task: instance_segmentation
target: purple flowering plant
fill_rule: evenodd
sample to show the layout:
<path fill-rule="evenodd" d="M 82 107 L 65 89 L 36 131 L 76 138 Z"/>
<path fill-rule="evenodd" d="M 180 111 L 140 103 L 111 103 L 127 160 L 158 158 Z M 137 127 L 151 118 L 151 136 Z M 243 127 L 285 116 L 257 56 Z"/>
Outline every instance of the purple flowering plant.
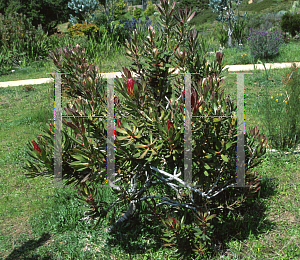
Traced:
<path fill-rule="evenodd" d="M 283 37 L 282 32 L 278 31 L 271 31 L 257 30 L 253 29 L 250 33 L 248 39 L 248 44 L 251 51 L 251 55 L 255 58 L 257 59 L 266 58 L 270 58 L 278 54 L 278 52 L 280 47 L 283 43 Z"/>

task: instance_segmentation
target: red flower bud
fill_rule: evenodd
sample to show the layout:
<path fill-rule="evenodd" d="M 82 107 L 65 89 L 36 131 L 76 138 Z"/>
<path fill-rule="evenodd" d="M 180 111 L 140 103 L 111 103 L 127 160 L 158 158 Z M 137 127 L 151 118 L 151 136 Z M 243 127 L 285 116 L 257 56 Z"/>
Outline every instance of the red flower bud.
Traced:
<path fill-rule="evenodd" d="M 261 141 L 260 143 L 261 147 L 261 151 L 263 147 L 263 142 Z"/>
<path fill-rule="evenodd" d="M 32 142 L 35 150 L 39 152 L 39 154 L 41 154 L 41 150 L 38 145 L 33 139 Z"/>
<path fill-rule="evenodd" d="M 51 127 L 55 128 L 54 127 L 52 123 L 50 123 L 50 128 L 49 129 L 52 134 L 53 132 Z"/>
<path fill-rule="evenodd" d="M 127 80 L 127 87 L 128 93 L 132 98 L 134 95 L 134 80 L 131 78 Z"/>
<path fill-rule="evenodd" d="M 176 224 L 176 220 L 172 217 L 173 223 Z"/>
<path fill-rule="evenodd" d="M 179 107 L 179 109 L 182 114 L 183 116 L 184 114 L 184 109 L 181 104 Z"/>
<path fill-rule="evenodd" d="M 117 123 L 119 128 L 122 128 L 122 124 L 120 120 L 118 118 Z"/>
<path fill-rule="evenodd" d="M 169 118 L 167 121 L 167 125 L 168 131 L 172 125 L 173 130 L 174 129 L 174 125 L 173 124 L 170 120 Z"/>

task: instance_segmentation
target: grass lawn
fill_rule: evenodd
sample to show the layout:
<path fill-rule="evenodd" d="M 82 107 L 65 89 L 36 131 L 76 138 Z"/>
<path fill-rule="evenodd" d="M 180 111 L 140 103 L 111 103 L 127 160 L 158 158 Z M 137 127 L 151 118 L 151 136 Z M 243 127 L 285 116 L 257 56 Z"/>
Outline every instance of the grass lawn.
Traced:
<path fill-rule="evenodd" d="M 49 121 L 53 116 L 53 97 L 50 90 L 54 84 L 35 85 L 35 90 L 27 92 L 24 86 L 0 88 L 0 138 L 1 142 L 0 151 L 0 162 L 2 166 L 0 172 L 0 259 L 177 259 L 174 255 L 174 250 L 161 248 L 161 243 L 155 227 L 145 230 L 139 218 L 133 218 L 130 231 L 126 233 L 117 232 L 107 233 L 103 229 L 109 224 L 104 222 L 103 226 L 95 230 L 89 229 L 82 220 L 82 212 L 78 207 L 82 205 L 74 197 L 74 189 L 55 190 L 51 185 L 53 180 L 46 178 L 26 179 L 21 166 L 25 154 L 24 145 L 37 137 L 41 130 L 41 126 Z M 299 199 L 300 187 L 300 154 L 279 157 L 269 153 L 264 162 L 254 169 L 263 176 L 262 187 L 257 202 L 242 214 L 235 214 L 230 229 L 223 231 L 227 235 L 213 259 L 300 259 L 300 203 Z M 263 71 L 256 71 L 245 76 L 246 112 L 246 130 L 250 126 L 258 125 L 260 130 L 262 125 L 258 116 L 256 105 L 259 99 L 254 96 L 261 92 L 266 84 Z M 287 70 L 273 69 L 270 76 L 271 88 L 271 95 L 283 91 L 281 76 L 286 74 Z M 228 74 L 224 83 L 225 94 L 231 94 L 235 100 L 236 92 L 236 74 Z"/>

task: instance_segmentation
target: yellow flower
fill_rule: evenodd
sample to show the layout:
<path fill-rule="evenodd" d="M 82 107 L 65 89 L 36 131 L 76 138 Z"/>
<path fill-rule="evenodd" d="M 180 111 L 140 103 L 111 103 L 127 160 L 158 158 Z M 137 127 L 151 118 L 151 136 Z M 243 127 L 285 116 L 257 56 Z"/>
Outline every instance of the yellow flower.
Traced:
<path fill-rule="evenodd" d="M 247 54 L 244 53 L 245 57 Z"/>
<path fill-rule="evenodd" d="M 244 56 L 242 55 L 241 55 L 242 57 Z"/>
<path fill-rule="evenodd" d="M 278 102 L 278 99 L 276 99 L 276 102 Z"/>
<path fill-rule="evenodd" d="M 282 97 L 282 94 L 281 95 Z"/>
<path fill-rule="evenodd" d="M 284 102 L 287 104 L 287 101 Z"/>
<path fill-rule="evenodd" d="M 271 99 L 273 99 L 273 96 L 271 96 Z"/>
<path fill-rule="evenodd" d="M 278 97 L 278 94 L 277 95 Z"/>

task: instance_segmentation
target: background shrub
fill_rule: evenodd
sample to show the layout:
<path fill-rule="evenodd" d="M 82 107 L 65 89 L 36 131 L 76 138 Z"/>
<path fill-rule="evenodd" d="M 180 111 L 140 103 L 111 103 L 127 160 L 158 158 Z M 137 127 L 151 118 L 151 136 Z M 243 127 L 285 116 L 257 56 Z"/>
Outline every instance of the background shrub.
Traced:
<path fill-rule="evenodd" d="M 68 8 L 72 10 L 77 14 L 74 17 L 71 13 L 70 16 L 70 20 L 69 20 L 73 26 L 77 23 L 81 23 L 85 22 L 89 24 L 90 23 L 94 23 L 94 13 L 97 7 L 98 3 L 96 0 L 71 0 L 68 4 Z"/>
<path fill-rule="evenodd" d="M 181 8 L 183 11 L 185 7 L 187 7 L 188 11 L 191 7 L 192 11 L 196 11 L 196 15 L 197 15 L 203 12 L 203 10 L 205 14 L 206 12 L 206 11 L 210 9 L 209 6 L 209 0 L 182 0 L 177 2 L 175 9 Z"/>
<path fill-rule="evenodd" d="M 95 12 L 94 19 L 94 23 L 97 27 L 101 28 L 99 27 L 104 26 L 107 28 L 108 24 L 108 19 L 106 14 L 104 10 L 105 9 L 100 9 L 102 10 L 98 10 Z"/>
<path fill-rule="evenodd" d="M 149 1 L 148 0 L 148 4 L 146 9 L 144 13 L 145 15 L 150 16 L 154 14 L 155 10 L 155 5 L 151 3 L 153 2 Z"/>
<path fill-rule="evenodd" d="M 49 44 L 49 39 L 40 26 L 36 29 L 32 24 L 30 20 L 25 15 L 14 13 L 16 14 L 0 15 L 0 68 L 1 74 L 5 74 L 13 68 L 16 67 L 20 67 L 21 63 L 25 64 L 29 61 L 33 61 L 40 60 L 48 56 L 49 51 L 48 42 Z"/>
<path fill-rule="evenodd" d="M 247 18 L 245 28 L 245 34 L 249 36 L 251 29 L 262 29 L 266 31 L 267 31 L 273 28 L 280 29 L 280 25 L 282 16 L 283 16 L 283 12 L 276 12 L 278 13 L 273 12 L 275 13 L 261 14 L 257 14 L 247 15 Z"/>
<path fill-rule="evenodd" d="M 115 8 L 113 13 L 114 17 L 115 20 L 119 20 L 124 18 L 124 16 L 127 12 L 126 11 L 126 7 L 127 5 L 125 1 L 124 0 L 120 0 L 115 4 Z"/>
<path fill-rule="evenodd" d="M 237 44 L 243 44 L 246 40 L 245 30 L 246 22 L 246 18 L 238 17 L 237 23 L 235 25 L 233 32 L 233 37 Z"/>
<path fill-rule="evenodd" d="M 133 15 L 134 7 L 133 6 L 129 6 L 128 8 L 128 12 L 132 15 Z"/>
<path fill-rule="evenodd" d="M 76 26 L 70 26 L 72 27 L 68 28 L 67 33 L 70 33 L 71 36 L 80 36 L 84 35 L 91 36 L 96 33 L 97 33 L 99 29 L 96 25 L 92 24 L 86 24 L 88 23 L 80 24 L 78 23 L 74 25 Z"/>
<path fill-rule="evenodd" d="M 133 10 L 133 15 L 136 19 L 141 17 L 142 15 L 143 10 L 140 8 L 135 8 L 134 12 Z"/>
<path fill-rule="evenodd" d="M 281 25 L 280 23 L 282 31 L 287 32 L 289 32 L 292 36 L 293 37 L 300 32 L 300 14 L 294 14 L 286 13 L 282 16 Z"/>
<path fill-rule="evenodd" d="M 139 24 L 145 28 L 145 30 L 148 26 L 153 25 L 153 28 L 154 26 L 155 30 L 159 30 L 162 28 L 157 24 L 152 24 L 152 22 L 150 18 L 146 15 L 145 20 L 145 21 L 142 20 L 138 18 L 132 17 L 132 20 L 120 21 L 119 22 L 119 35 L 122 41 L 126 41 L 124 40 L 126 39 L 130 40 L 133 30 L 136 29 L 138 24 Z"/>
<path fill-rule="evenodd" d="M 283 36 L 281 32 L 277 31 L 273 31 L 267 32 L 263 30 L 252 30 L 249 35 L 248 42 L 249 47 L 251 51 L 251 55 L 256 58 L 260 59 L 261 58 L 269 58 L 274 56 L 277 54 L 280 47 L 283 42 Z"/>
<path fill-rule="evenodd" d="M 33 26 L 37 28 L 40 23 L 45 31 L 50 35 L 57 32 L 56 26 L 60 23 L 64 23 L 68 21 L 70 13 L 75 15 L 74 11 L 68 8 L 68 4 L 69 0 L 38 0 L 22 1 L 18 0 L 14 1 L 1 0 L 0 13 L 7 15 L 10 14 L 14 14 L 15 12 L 25 14 L 30 20 Z"/>

